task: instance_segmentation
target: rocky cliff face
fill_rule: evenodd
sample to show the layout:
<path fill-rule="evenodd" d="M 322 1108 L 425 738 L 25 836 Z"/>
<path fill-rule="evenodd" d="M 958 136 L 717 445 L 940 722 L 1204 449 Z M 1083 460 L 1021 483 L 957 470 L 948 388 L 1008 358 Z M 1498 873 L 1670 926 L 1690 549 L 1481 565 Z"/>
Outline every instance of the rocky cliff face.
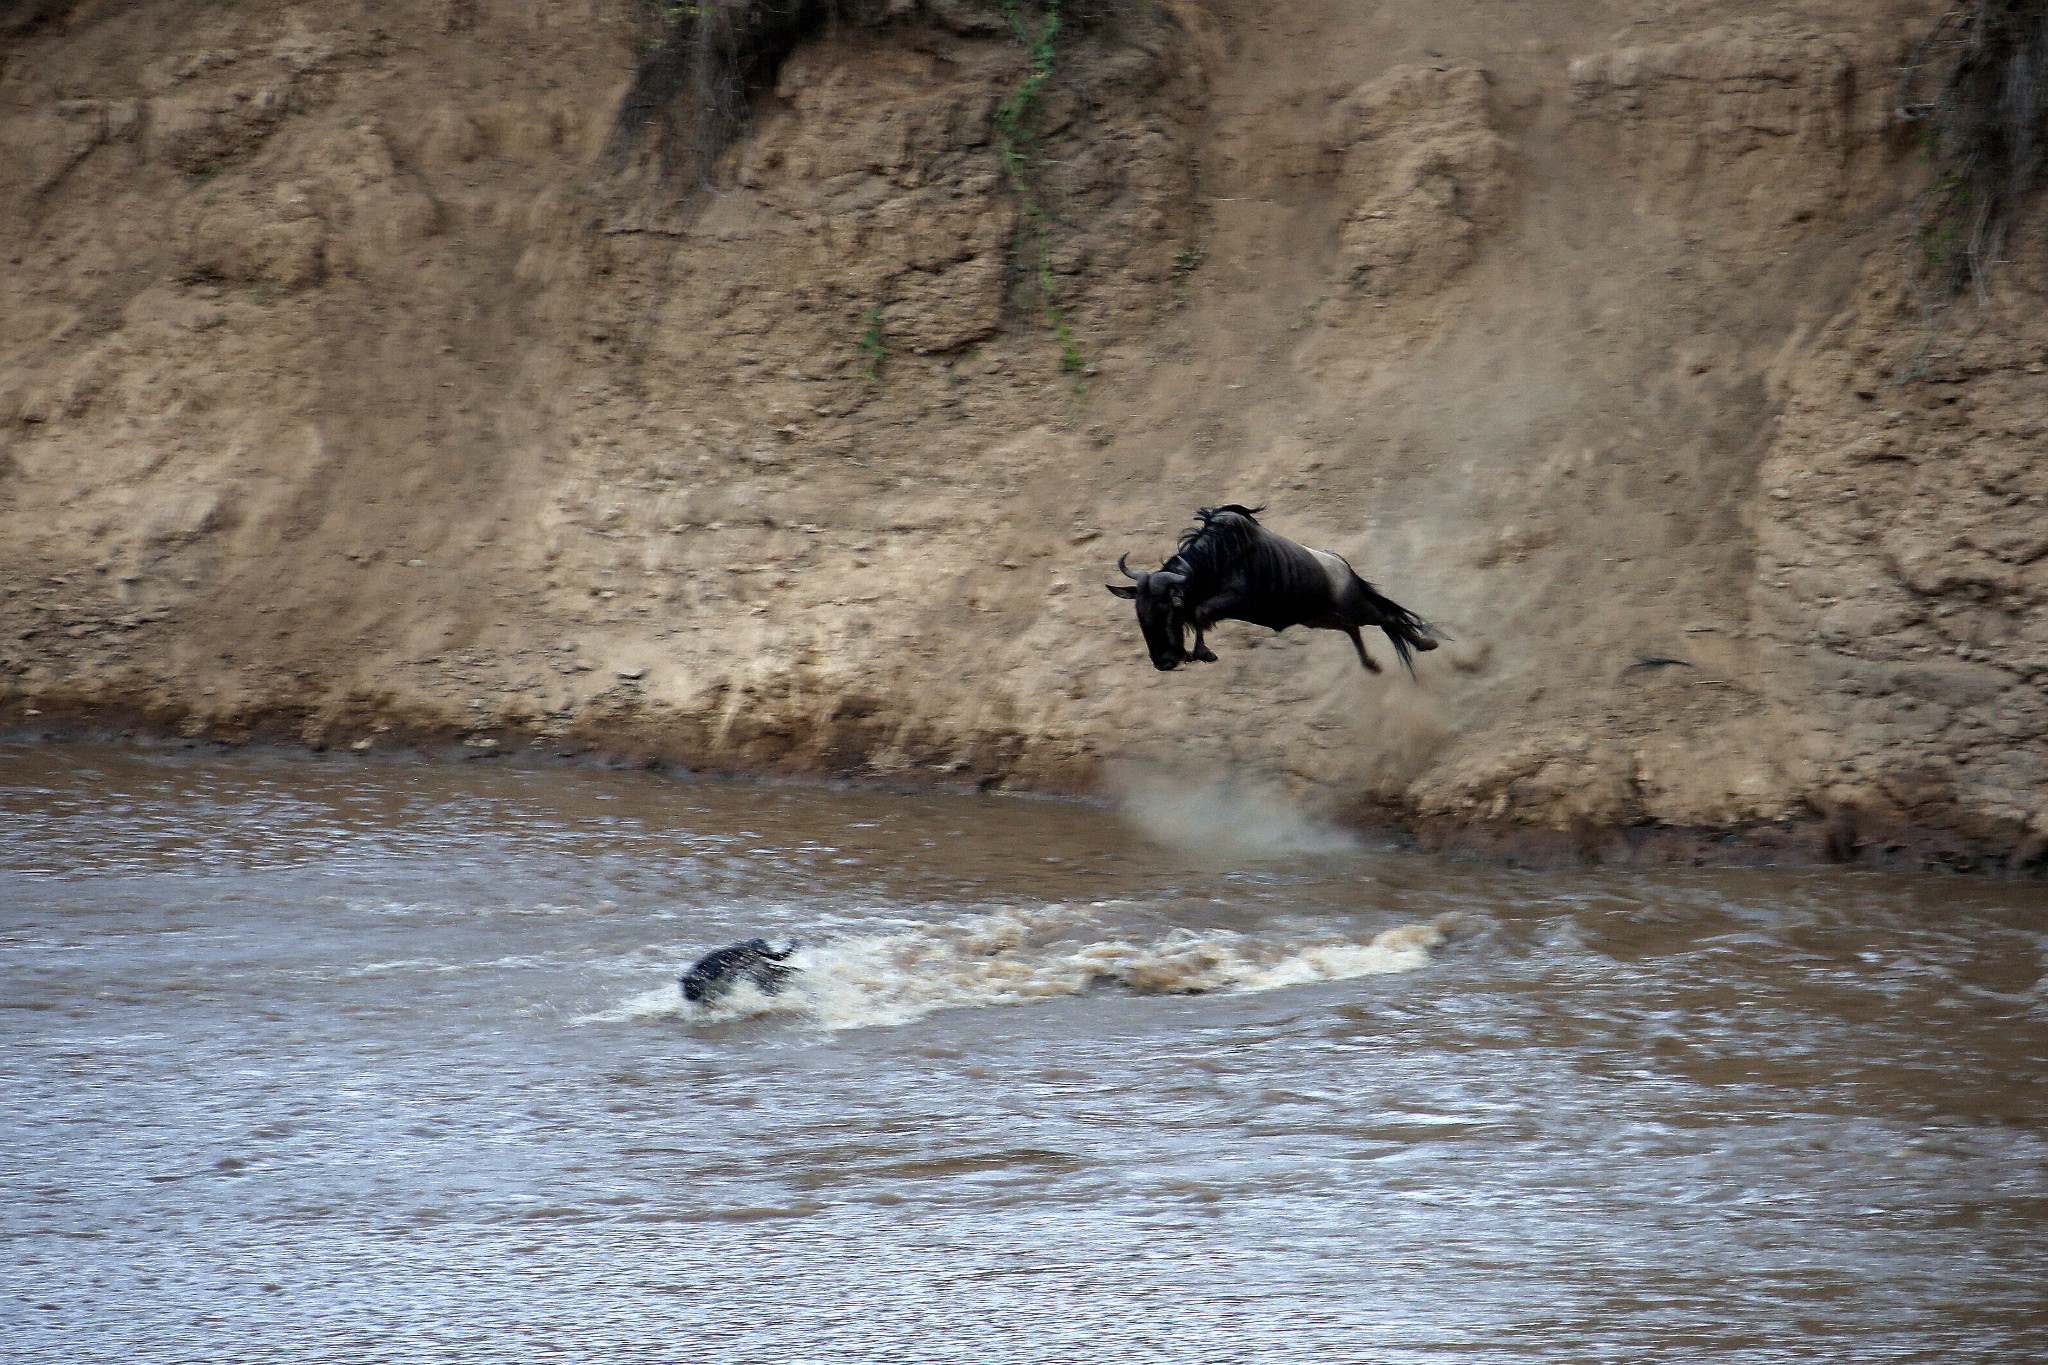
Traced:
<path fill-rule="evenodd" d="M 1278 779 L 1325 806 L 1453 844 L 1649 857 L 1765 851 L 2037 867 L 2048 835 L 2048 542 L 2041 538 L 2045 243 L 2019 233 L 1981 324 L 1922 377 L 1894 382 L 1922 339 L 1895 260 L 1920 168 L 1890 109 L 1897 64 L 1939 7 L 1911 0 L 1658 5 L 1201 0 L 1068 6 L 1025 123 L 1014 118 L 1045 11 L 964 0 L 821 6 L 743 44 L 691 44 L 713 10 L 502 0 L 312 6 L 80 3 L 14 7 L 0 42 L 0 197 L 0 720 L 28 726 L 80 721 L 361 748 L 456 736 L 474 752 L 589 749 L 732 768 L 1094 792 L 1145 773 Z M 1155 676 L 1125 607 L 1100 589 L 1120 553 L 1157 563 L 1197 503 L 1266 502 L 1275 528 L 1333 549 L 1456 637 L 1408 678 L 1364 675 L 1341 639 L 1222 627 L 1217 664 Z M 706 81 L 739 95 L 722 129 L 704 121 Z"/>

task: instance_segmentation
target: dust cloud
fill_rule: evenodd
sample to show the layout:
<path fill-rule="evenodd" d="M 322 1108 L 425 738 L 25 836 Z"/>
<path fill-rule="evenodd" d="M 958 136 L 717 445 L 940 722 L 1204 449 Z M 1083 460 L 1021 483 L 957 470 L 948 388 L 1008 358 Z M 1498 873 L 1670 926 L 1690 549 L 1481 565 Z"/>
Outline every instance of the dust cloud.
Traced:
<path fill-rule="evenodd" d="M 1131 767 L 1114 774 L 1111 787 L 1118 812 L 1147 839 L 1205 862 L 1231 862 L 1356 851 L 1361 845 L 1357 836 L 1309 813 L 1276 784 L 1265 780 L 1230 774 L 1197 778 L 1182 774 Z"/>

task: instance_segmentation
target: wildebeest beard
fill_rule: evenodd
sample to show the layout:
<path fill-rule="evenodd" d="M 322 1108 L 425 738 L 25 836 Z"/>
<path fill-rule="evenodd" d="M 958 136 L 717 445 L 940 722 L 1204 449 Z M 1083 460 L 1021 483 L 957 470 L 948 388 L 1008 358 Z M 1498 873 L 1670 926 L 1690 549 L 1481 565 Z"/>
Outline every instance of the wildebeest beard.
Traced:
<path fill-rule="evenodd" d="M 1183 536 L 1179 551 L 1153 572 L 1134 571 L 1128 565 L 1128 556 L 1119 556 L 1118 569 L 1134 583 L 1129 586 L 1111 585 L 1110 592 L 1134 602 L 1137 618 L 1152 664 L 1160 671 L 1172 671 L 1189 660 L 1214 661 L 1215 656 L 1202 641 L 1199 624 L 1190 619 L 1189 595 L 1207 592 L 1206 580 L 1212 576 L 1187 557 L 1208 527 L 1204 526 Z M 1197 643 L 1191 652 L 1187 645 L 1187 633 L 1195 629 Z"/>
<path fill-rule="evenodd" d="M 1175 669 L 1189 657 L 1186 642 L 1189 625 L 1186 619 L 1184 601 L 1178 584 L 1161 581 L 1170 577 L 1170 572 L 1165 570 L 1148 575 L 1140 585 L 1134 600 L 1140 629 L 1155 667 L 1163 671 Z"/>

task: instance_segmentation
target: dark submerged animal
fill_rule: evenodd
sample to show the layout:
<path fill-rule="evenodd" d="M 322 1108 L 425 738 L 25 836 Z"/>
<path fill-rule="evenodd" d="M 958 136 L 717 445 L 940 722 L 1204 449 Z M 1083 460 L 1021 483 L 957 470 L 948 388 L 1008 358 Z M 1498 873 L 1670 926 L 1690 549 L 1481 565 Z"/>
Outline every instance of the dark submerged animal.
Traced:
<path fill-rule="evenodd" d="M 1347 633 L 1367 671 L 1380 672 L 1358 633 L 1361 627 L 1377 627 L 1386 633 L 1403 665 L 1413 674 L 1413 653 L 1437 649 L 1440 634 L 1423 619 L 1380 593 L 1336 553 L 1308 548 L 1263 528 L 1255 518 L 1264 508 L 1231 504 L 1197 510 L 1198 525 L 1183 533 L 1176 554 L 1151 573 L 1130 570 L 1123 555 L 1117 565 L 1134 584 L 1108 586 L 1109 592 L 1135 602 L 1137 615 L 1154 667 L 1167 672 L 1188 661 L 1215 661 L 1202 636 L 1217 620 L 1238 619 L 1280 632 L 1295 625 Z M 1187 648 L 1186 631 L 1194 631 L 1193 649 Z"/>
<path fill-rule="evenodd" d="M 724 996 L 741 980 L 749 981 L 765 995 L 777 994 L 785 980 L 798 969 L 783 963 L 798 947 L 794 941 L 778 952 L 765 939 L 755 938 L 707 953 L 679 977 L 683 997 L 693 1003 L 706 1003 Z"/>

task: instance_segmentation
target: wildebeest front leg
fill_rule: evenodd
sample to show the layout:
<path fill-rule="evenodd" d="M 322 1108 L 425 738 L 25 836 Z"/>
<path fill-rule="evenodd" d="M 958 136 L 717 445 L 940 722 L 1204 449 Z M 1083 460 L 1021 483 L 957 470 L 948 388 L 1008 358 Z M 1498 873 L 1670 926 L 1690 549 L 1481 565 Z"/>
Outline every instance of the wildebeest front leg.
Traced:
<path fill-rule="evenodd" d="M 1203 638 L 1205 630 L 1222 619 L 1239 619 L 1236 614 L 1241 599 L 1233 592 L 1224 592 L 1203 602 L 1189 616 L 1195 631 L 1194 648 L 1189 658 L 1205 662 L 1217 661 L 1218 656 L 1208 648 Z"/>
<path fill-rule="evenodd" d="M 1207 663 L 1217 662 L 1217 655 L 1202 642 L 1202 633 L 1221 620 L 1250 620 L 1243 613 L 1244 600 L 1237 595 L 1237 591 L 1222 591 L 1187 615 L 1194 624 L 1194 653 L 1189 657 Z"/>

